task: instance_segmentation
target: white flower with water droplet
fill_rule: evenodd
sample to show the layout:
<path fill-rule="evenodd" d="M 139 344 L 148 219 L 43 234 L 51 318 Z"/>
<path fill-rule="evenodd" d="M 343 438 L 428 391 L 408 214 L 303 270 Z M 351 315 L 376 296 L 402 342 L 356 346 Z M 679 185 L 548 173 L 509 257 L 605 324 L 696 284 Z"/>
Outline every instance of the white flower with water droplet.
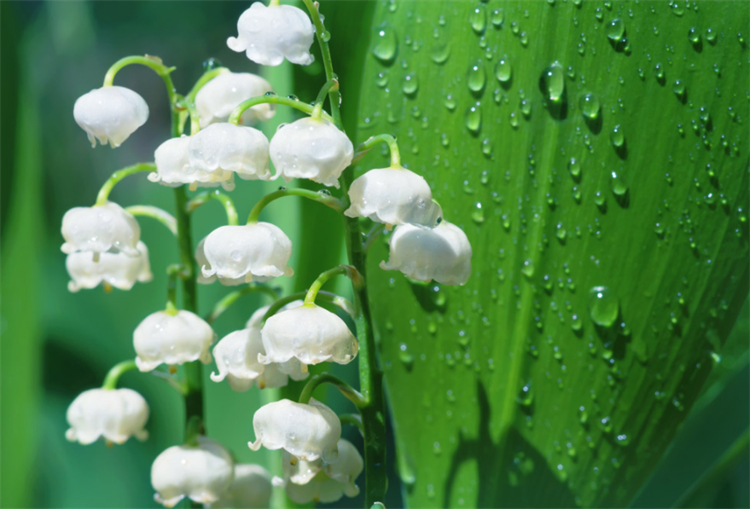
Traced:
<path fill-rule="evenodd" d="M 327 406 L 313 399 L 308 404 L 298 403 L 286 399 L 264 405 L 253 416 L 253 426 L 257 441 L 247 443 L 251 449 L 257 451 L 262 446 L 271 450 L 284 449 L 292 455 L 305 461 L 314 461 L 320 458 L 329 463 L 335 462 L 338 454 L 337 443 L 341 436 L 341 425 L 338 416 Z"/>
<path fill-rule="evenodd" d="M 78 125 L 86 132 L 92 147 L 96 147 L 96 139 L 103 145 L 108 143 L 114 148 L 118 147 L 137 129 L 147 121 L 149 114 L 148 105 L 140 95 L 129 89 L 117 86 L 108 86 L 90 91 L 77 99 L 74 106 L 74 117 Z"/>
<path fill-rule="evenodd" d="M 338 179 L 343 171 L 351 164 L 353 153 L 353 145 L 347 136 L 328 120 L 306 117 L 284 126 L 277 130 L 270 143 L 270 155 L 276 169 L 287 182 L 294 178 L 308 179 L 329 186 L 339 187 Z"/>
<path fill-rule="evenodd" d="M 278 312 L 267 320 L 261 332 L 266 355 L 259 355 L 260 363 L 282 363 L 294 358 L 307 365 L 330 361 L 345 365 L 352 361 L 358 352 L 358 342 L 343 320 L 335 314 L 314 304 L 304 304 L 299 307 Z"/>
<path fill-rule="evenodd" d="M 385 168 L 371 170 L 354 180 L 349 190 L 351 205 L 344 213 L 347 217 L 366 217 L 374 221 L 391 225 L 411 224 L 433 228 L 443 214 L 439 205 L 433 201 L 431 189 L 423 177 L 403 168 Z"/>
<path fill-rule="evenodd" d="M 258 64 L 270 66 L 279 66 L 285 58 L 292 63 L 303 65 L 310 65 L 315 59 L 310 52 L 315 30 L 311 21 L 305 12 L 298 8 L 288 5 L 273 5 L 267 6 L 260 2 L 256 2 L 240 16 L 237 26 L 238 32 L 238 37 L 228 37 L 227 44 L 229 48 L 237 52 L 246 52 L 247 57 Z"/>
<path fill-rule="evenodd" d="M 302 504 L 313 502 L 321 502 L 328 503 L 337 501 L 345 495 L 350 498 L 359 495 L 359 489 L 355 483 L 356 478 L 362 473 L 364 466 L 363 460 L 355 446 L 346 440 L 342 439 L 338 441 L 338 460 L 334 463 L 323 466 L 310 478 L 309 471 L 301 477 L 297 476 L 297 480 L 304 480 L 304 482 L 295 482 L 293 476 L 288 477 L 289 482 L 285 484 L 287 494 L 292 501 Z M 285 476 L 287 473 L 286 456 L 284 462 Z"/>
<path fill-rule="evenodd" d="M 447 285 L 464 285 L 471 275 L 471 266 L 472 248 L 464 232 L 458 227 L 444 220 L 436 227 L 432 229 L 421 228 L 407 224 L 397 227 L 389 239 L 390 253 L 388 262 L 381 262 L 380 267 L 385 270 L 399 270 L 407 276 L 415 280 L 427 282 L 431 280 Z"/>
<path fill-rule="evenodd" d="M 192 136 L 188 147 L 189 167 L 196 172 L 209 175 L 224 175 L 228 172 L 236 173 L 240 177 L 246 180 L 270 180 L 272 175 L 269 169 L 269 142 L 263 133 L 254 128 L 226 123 L 219 123 L 211 125 Z"/>
<path fill-rule="evenodd" d="M 148 432 L 144 428 L 149 416 L 149 408 L 147 402 L 139 393 L 127 388 L 119 389 L 93 389 L 82 392 L 72 403 L 67 410 L 67 420 L 70 427 L 66 433 L 66 438 L 70 441 L 76 441 L 84 445 L 90 444 L 102 437 L 108 441 L 120 444 L 124 443 L 132 436 L 144 441 L 148 436 Z"/>
<path fill-rule="evenodd" d="M 160 145 L 156 150 L 154 155 L 157 172 L 149 173 L 148 179 L 166 186 L 173 187 L 189 184 L 191 189 L 199 187 L 216 187 L 220 185 L 228 191 L 234 190 L 234 173 L 220 169 L 210 172 L 200 170 L 190 165 L 189 154 L 189 148 L 192 137 L 183 136 L 178 138 L 171 138 Z"/>
<path fill-rule="evenodd" d="M 205 364 L 211 362 L 210 346 L 215 339 L 215 335 L 209 324 L 192 312 L 184 310 L 180 310 L 173 314 L 168 311 L 161 311 L 153 313 L 144 319 L 137 327 L 134 332 L 134 347 L 137 354 L 135 361 L 138 368 L 141 372 L 151 371 L 161 364 L 166 364 L 172 366 L 199 360 Z"/>
<path fill-rule="evenodd" d="M 205 255 L 204 247 L 206 238 L 203 238 L 198 244 L 196 248 L 195 255 L 196 261 L 199 268 L 197 279 L 197 283 L 202 284 L 210 284 L 219 279 L 220 283 L 227 286 L 235 286 L 245 284 L 245 276 L 234 278 L 225 278 L 227 277 L 217 278 L 215 273 L 207 277 L 203 275 L 202 267 L 210 268 L 211 266 Z"/>
<path fill-rule="evenodd" d="M 234 479 L 231 485 L 218 502 L 211 505 L 212 509 L 229 508 L 265 509 L 269 507 L 272 490 L 271 477 L 268 471 L 260 465 L 250 464 L 236 464 L 234 468 Z"/>
<path fill-rule="evenodd" d="M 240 226 L 230 225 L 219 227 L 206 237 L 203 246 L 204 255 L 207 261 L 201 268 L 203 277 L 207 279 L 215 275 L 220 279 L 236 280 L 242 278 L 247 282 L 263 282 L 282 275 L 291 276 L 295 272 L 287 264 L 291 255 L 292 243 L 282 230 L 270 223 L 260 222 Z"/>
<path fill-rule="evenodd" d="M 87 252 L 74 252 L 67 255 L 66 262 L 66 267 L 71 279 L 68 285 L 69 292 L 76 292 L 82 289 L 92 289 L 103 283 L 122 290 L 130 290 L 136 282 L 148 282 L 152 280 L 153 276 L 150 269 L 148 250 L 145 244 L 139 240 L 136 247 L 139 252 L 138 256 L 129 256 L 121 252 L 114 253 L 106 252 L 99 254 L 99 261 L 94 260 L 95 253 Z"/>
<path fill-rule="evenodd" d="M 195 98 L 195 104 L 200 120 L 200 124 L 203 129 L 213 122 L 222 122 L 226 121 L 236 106 L 248 99 L 264 95 L 268 92 L 274 92 L 271 84 L 261 77 L 250 73 L 237 73 L 227 72 L 217 76 L 201 88 Z M 263 103 L 252 107 L 244 112 L 242 116 L 243 122 L 247 124 L 271 119 L 275 113 L 275 105 L 270 103 Z"/>
<path fill-rule="evenodd" d="M 116 252 L 120 251 L 129 256 L 140 256 L 137 246 L 140 238 L 140 228 L 136 219 L 116 203 L 108 202 L 104 204 L 91 207 L 76 207 L 67 211 L 63 218 L 61 232 L 66 242 L 62 245 L 61 249 L 64 253 L 69 254 L 77 251 L 92 252 L 96 254 L 111 251 Z"/>
<path fill-rule="evenodd" d="M 197 436 L 197 445 L 187 444 L 168 448 L 159 455 L 152 464 L 151 473 L 151 483 L 156 493 L 153 498 L 166 507 L 172 507 L 186 497 L 195 502 L 209 504 L 216 502 L 226 493 L 232 483 L 234 474 L 234 466 L 232 458 L 228 451 L 218 442 L 203 436 Z"/>

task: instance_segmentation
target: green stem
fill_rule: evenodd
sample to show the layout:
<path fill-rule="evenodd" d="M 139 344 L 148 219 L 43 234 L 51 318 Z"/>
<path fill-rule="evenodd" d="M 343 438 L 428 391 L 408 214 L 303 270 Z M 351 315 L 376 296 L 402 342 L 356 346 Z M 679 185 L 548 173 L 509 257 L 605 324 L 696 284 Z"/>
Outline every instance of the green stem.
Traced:
<path fill-rule="evenodd" d="M 348 424 L 353 425 L 357 427 L 361 433 L 364 433 L 364 428 L 361 416 L 358 414 L 343 414 L 339 416 L 341 424 L 344 425 Z"/>
<path fill-rule="evenodd" d="M 150 374 L 165 381 L 181 395 L 184 397 L 187 393 L 186 383 L 177 382 L 171 375 L 157 370 L 152 370 Z"/>
<path fill-rule="evenodd" d="M 325 101 L 325 97 L 333 90 L 338 91 L 339 87 L 339 83 L 338 79 L 329 79 L 321 88 L 316 98 L 314 105 L 313 111 L 311 115 L 312 118 L 320 119 L 322 115 L 323 111 L 323 106 Z"/>
<path fill-rule="evenodd" d="M 177 264 L 171 265 L 167 268 L 167 299 L 166 312 L 174 316 L 177 314 L 178 310 L 176 303 L 177 279 L 182 270 L 181 266 Z"/>
<path fill-rule="evenodd" d="M 351 279 L 354 286 L 360 286 L 363 284 L 359 272 L 353 266 L 341 264 L 322 273 L 316 279 L 309 288 L 305 296 L 304 303 L 306 305 L 312 305 L 315 303 L 315 299 L 321 287 L 331 278 L 337 275 L 344 274 Z"/>
<path fill-rule="evenodd" d="M 203 435 L 205 431 L 201 417 L 194 415 L 188 419 L 186 426 L 186 433 L 185 444 L 194 446 L 198 446 L 198 436 Z"/>
<path fill-rule="evenodd" d="M 240 123 L 242 114 L 248 109 L 259 104 L 269 103 L 286 105 L 292 107 L 309 115 L 313 114 L 314 107 L 295 99 L 281 97 L 273 94 L 262 96 L 254 97 L 244 101 L 235 107 L 228 119 L 228 122 L 237 125 Z M 333 121 L 332 117 L 325 113 L 322 113 L 322 117 L 329 121 Z"/>
<path fill-rule="evenodd" d="M 150 217 L 157 220 L 165 226 L 175 235 L 177 235 L 177 227 L 176 220 L 172 215 L 160 208 L 154 206 L 144 205 L 133 205 L 125 208 L 125 211 L 134 216 Z"/>
<path fill-rule="evenodd" d="M 310 13 L 311 19 L 315 27 L 316 37 L 320 48 L 326 76 L 326 80 L 332 80 L 337 78 L 334 72 L 329 46 L 324 34 L 328 34 L 320 17 L 320 14 L 313 0 L 302 0 Z M 339 107 L 340 95 L 338 89 L 329 91 L 329 100 L 333 122 L 338 128 L 343 130 L 343 124 Z"/>
<path fill-rule="evenodd" d="M 358 408 L 364 403 L 364 401 L 361 394 L 344 381 L 333 375 L 324 372 L 324 373 L 313 375 L 306 384 L 301 393 L 299 399 L 299 403 L 308 404 L 312 396 L 313 391 L 321 384 L 328 383 L 335 387 Z"/>
<path fill-rule="evenodd" d="M 341 213 L 345 208 L 342 202 L 338 199 L 325 192 L 302 189 L 292 189 L 282 188 L 277 191 L 268 194 L 258 201 L 251 211 L 248 217 L 247 224 L 254 224 L 258 222 L 258 218 L 263 208 L 272 202 L 280 198 L 288 196 L 300 196 L 318 202 L 331 208 Z"/>
<path fill-rule="evenodd" d="M 381 223 L 376 223 L 366 235 L 362 243 L 362 248 L 364 252 L 367 252 L 375 240 L 381 235 L 385 228 L 385 225 Z"/>
<path fill-rule="evenodd" d="M 228 225 L 238 225 L 238 216 L 232 197 L 217 190 L 203 192 L 197 195 L 188 202 L 186 210 L 190 214 L 207 202 L 212 199 L 217 201 L 222 204 L 226 212 Z"/>
<path fill-rule="evenodd" d="M 389 147 L 391 158 L 391 168 L 401 168 L 400 154 L 396 138 L 387 134 L 380 134 L 369 138 L 358 146 L 355 154 L 354 159 L 360 158 L 372 148 L 381 143 L 386 143 Z"/>
<path fill-rule="evenodd" d="M 179 102 L 180 105 L 184 105 L 188 112 L 190 120 L 191 136 L 197 134 L 200 130 L 200 118 L 197 111 L 197 108 L 194 102 L 186 98 Z"/>
<path fill-rule="evenodd" d="M 251 284 L 228 294 L 218 302 L 217 302 L 212 311 L 205 319 L 210 325 L 212 323 L 232 305 L 243 296 L 254 292 L 263 293 L 275 299 L 279 298 L 277 290 L 263 284 L 251 283 Z"/>
<path fill-rule="evenodd" d="M 121 375 L 128 371 L 136 369 L 137 367 L 134 360 L 126 360 L 117 364 L 110 369 L 105 378 L 102 387 L 104 389 L 111 390 L 116 388 L 117 383 Z"/>
<path fill-rule="evenodd" d="M 208 83 L 219 75 L 231 72 L 230 69 L 224 67 L 220 67 L 208 71 L 203 74 L 197 81 L 194 85 L 190 92 L 185 96 L 185 99 L 190 102 L 194 102 L 197 95 L 200 90 Z"/>
<path fill-rule="evenodd" d="M 116 171 L 109 177 L 100 190 L 96 198 L 95 206 L 100 206 L 105 204 L 108 200 L 109 195 L 116 184 L 128 176 L 145 171 L 152 172 L 156 171 L 156 167 L 154 163 L 139 163 L 126 167 Z"/>
<path fill-rule="evenodd" d="M 326 291 L 320 291 L 317 296 L 317 299 L 333 304 L 346 312 L 354 319 L 354 308 L 352 303 L 343 297 L 337 295 Z M 298 292 L 276 300 L 269 308 L 263 318 L 263 323 L 285 306 L 290 303 L 302 299 L 306 296 L 307 292 Z"/>

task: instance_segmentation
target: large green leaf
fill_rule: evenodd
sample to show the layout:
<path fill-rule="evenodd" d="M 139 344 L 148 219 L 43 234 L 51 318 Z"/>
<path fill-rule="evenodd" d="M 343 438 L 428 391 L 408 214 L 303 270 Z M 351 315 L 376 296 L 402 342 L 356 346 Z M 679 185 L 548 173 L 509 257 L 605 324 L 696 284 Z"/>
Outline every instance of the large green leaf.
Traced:
<path fill-rule="evenodd" d="M 465 288 L 413 285 L 400 275 L 380 272 L 375 265 L 388 255 L 381 242 L 370 253 L 370 285 L 407 500 L 414 507 L 511 506 L 623 506 L 633 498 L 667 448 L 710 373 L 748 290 L 748 241 L 746 223 L 748 195 L 748 4 L 733 2 L 549 2 L 382 2 L 377 5 L 360 102 L 359 140 L 383 131 L 398 134 L 405 165 L 426 176 L 448 220 L 464 228 L 474 247 L 474 274 Z M 359 171 L 388 164 L 383 156 L 374 153 L 360 163 Z"/>

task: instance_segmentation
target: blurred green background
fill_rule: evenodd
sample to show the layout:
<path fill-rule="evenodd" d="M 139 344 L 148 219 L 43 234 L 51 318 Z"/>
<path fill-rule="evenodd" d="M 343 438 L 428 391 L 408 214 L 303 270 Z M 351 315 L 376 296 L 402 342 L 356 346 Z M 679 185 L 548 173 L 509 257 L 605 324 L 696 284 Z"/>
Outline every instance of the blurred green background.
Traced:
<path fill-rule="evenodd" d="M 168 107 L 162 81 L 147 68 L 130 67 L 119 73 L 115 83 L 134 89 L 144 97 L 151 108 L 150 120 L 117 151 L 102 146 L 93 150 L 71 116 L 75 99 L 92 88 L 98 88 L 109 65 L 125 55 L 152 54 L 178 69 L 172 76 L 179 91 L 187 91 L 203 70 L 202 63 L 212 57 L 235 71 L 260 72 L 250 61 L 226 48 L 225 39 L 235 33 L 236 19 L 247 6 L 244 2 L 1 2 L 2 93 L 1 208 L 2 243 L 0 331 L 1 366 L 0 503 L 3 507 L 154 507 L 148 473 L 154 456 L 182 439 L 182 401 L 176 393 L 156 378 L 129 372 L 121 383 L 142 393 L 151 404 L 150 440 L 107 449 L 102 442 L 85 447 L 64 440 L 66 407 L 79 392 L 99 385 L 110 366 L 133 355 L 131 332 L 146 315 L 164 306 L 164 267 L 178 258 L 174 241 L 162 226 L 147 219 L 141 222 L 144 240 L 150 249 L 154 281 L 125 292 L 95 290 L 69 294 L 59 231 L 63 213 L 71 207 L 91 204 L 99 187 L 112 171 L 135 162 L 153 160 L 153 150 L 166 138 L 169 128 Z M 747 507 L 749 470 L 747 440 L 750 394 L 748 387 L 748 307 L 746 303 L 716 373 L 663 462 L 634 503 L 636 507 L 683 506 Z M 207 425 L 210 435 L 225 443 L 241 461 L 269 462 L 266 452 L 251 453 L 244 444 L 252 437 L 251 418 L 260 401 L 257 390 L 241 394 L 209 381 L 206 374 Z M 287 290 L 306 287 L 318 271 L 338 261 L 342 255 L 338 227 L 314 238 L 300 228 L 300 217 L 311 212 L 294 200 L 283 200 L 268 208 L 266 215 L 295 241 L 316 247 L 291 263 L 299 277 L 279 284 Z M 264 71 L 279 94 L 297 93 L 303 100 L 312 100 L 320 80 L 320 65 L 302 69 L 285 66 Z M 122 182 L 111 197 L 123 205 L 150 203 L 171 210 L 173 195 L 168 188 L 152 184 L 140 176 Z M 250 295 L 219 319 L 214 327 L 219 336 L 240 328 L 264 298 Z M 239 182 L 233 196 L 241 217 L 261 195 L 279 184 Z M 196 242 L 224 220 L 222 209 L 214 202 L 194 215 L 194 235 Z M 218 285 L 200 287 L 199 304 L 203 313 L 228 290 Z M 401 505 L 399 483 L 393 476 L 387 506 Z M 282 110 L 265 128 L 271 133 L 279 123 L 290 120 L 290 112 Z M 354 367 L 339 369 L 342 376 L 353 377 Z M 341 501 L 340 506 L 361 505 L 359 499 Z M 346 412 L 347 405 L 334 396 L 331 401 Z M 316 209 L 316 219 L 331 218 Z M 358 10 L 349 8 L 346 15 L 357 15 Z"/>

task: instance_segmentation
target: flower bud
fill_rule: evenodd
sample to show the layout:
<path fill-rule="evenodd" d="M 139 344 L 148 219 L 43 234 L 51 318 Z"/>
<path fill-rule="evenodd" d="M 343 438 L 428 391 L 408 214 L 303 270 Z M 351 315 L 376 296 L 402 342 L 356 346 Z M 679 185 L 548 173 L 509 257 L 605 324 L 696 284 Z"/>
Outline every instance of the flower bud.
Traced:
<path fill-rule="evenodd" d="M 444 220 L 434 229 L 425 229 L 406 224 L 396 228 L 389 241 L 390 255 L 387 263 L 381 262 L 380 267 L 385 270 L 399 270 L 407 276 L 415 280 L 427 282 L 431 280 L 447 285 L 464 285 L 471 275 L 471 265 L 472 249 L 467 237 L 461 229 Z"/>
<path fill-rule="evenodd" d="M 233 508 L 264 509 L 270 507 L 270 499 L 272 495 L 272 486 L 269 472 L 259 465 L 251 464 L 237 464 L 234 468 L 234 479 L 231 485 L 219 501 L 211 505 L 212 509 Z"/>
<path fill-rule="evenodd" d="M 137 354 L 135 361 L 139 370 L 143 372 L 151 371 L 161 364 L 176 365 L 199 360 L 205 364 L 211 362 L 210 346 L 216 336 L 208 324 L 194 313 L 180 309 L 175 315 L 164 311 L 155 312 L 144 319 L 137 327 L 134 332 L 134 347 Z"/>
<path fill-rule="evenodd" d="M 160 145 L 156 150 L 154 155 L 157 172 L 148 174 L 148 179 L 166 186 L 175 187 L 188 183 L 193 189 L 199 187 L 216 187 L 220 185 L 228 191 L 234 190 L 234 173 L 220 169 L 212 172 L 200 170 L 190 165 L 189 156 L 189 148 L 192 137 L 183 136 L 178 138 L 171 138 Z"/>
<path fill-rule="evenodd" d="M 227 44 L 230 49 L 237 52 L 245 51 L 248 58 L 261 65 L 274 66 L 280 65 L 285 58 L 292 63 L 303 65 L 309 65 L 315 60 L 310 51 L 315 29 L 307 14 L 299 8 L 288 5 L 277 5 L 267 6 L 257 1 L 239 17 L 237 28 L 239 37 L 228 37 Z"/>
<path fill-rule="evenodd" d="M 254 128 L 226 123 L 218 123 L 211 125 L 192 136 L 188 147 L 189 167 L 200 173 L 212 175 L 225 175 L 229 172 L 235 173 L 245 180 L 271 180 L 271 174 L 269 167 L 269 142 L 263 133 Z"/>
<path fill-rule="evenodd" d="M 343 171 L 351 164 L 353 153 L 353 145 L 347 136 L 330 122 L 326 120 L 306 117 L 279 128 L 271 140 L 270 145 L 271 158 L 277 171 L 288 182 L 293 178 L 303 178 L 329 186 L 339 187 L 338 179 Z"/>
<path fill-rule="evenodd" d="M 203 129 L 213 122 L 223 122 L 227 120 L 233 110 L 242 102 L 253 97 L 263 96 L 268 92 L 274 92 L 271 84 L 261 77 L 250 73 L 234 73 L 228 72 L 215 77 L 200 89 L 195 98 L 195 105 L 200 118 L 200 124 Z M 263 103 L 252 107 L 243 113 L 242 120 L 247 124 L 271 119 L 275 113 L 275 105 L 270 103 Z"/>
<path fill-rule="evenodd" d="M 97 254 L 109 251 L 122 252 L 129 256 L 140 256 L 137 246 L 140 236 L 140 228 L 136 219 L 116 203 L 108 202 L 104 204 L 91 207 L 76 207 L 67 211 L 63 218 L 61 233 L 66 241 L 61 248 L 64 253 L 68 254 L 78 251 L 92 252 Z"/>
<path fill-rule="evenodd" d="M 208 235 L 204 241 L 203 248 L 207 262 L 202 267 L 203 277 L 207 279 L 215 275 L 220 279 L 236 280 L 242 278 L 247 282 L 263 282 L 282 275 L 291 276 L 295 272 L 287 264 L 291 254 L 292 243 L 282 230 L 270 223 L 260 222 L 241 226 L 231 225 L 219 227 Z"/>
<path fill-rule="evenodd" d="M 293 402 L 287 399 L 282 400 L 265 405 L 257 410 L 253 418 L 253 426 L 257 441 L 247 443 L 251 449 L 257 451 L 261 445 L 271 450 L 283 449 L 299 459 L 310 462 L 321 458 L 327 462 L 335 462 L 338 454 L 337 443 L 341 436 L 341 425 L 338 416 L 327 406 L 313 399 L 307 404 Z"/>
<path fill-rule="evenodd" d="M 295 357 L 303 364 L 316 364 L 327 361 L 346 364 L 353 360 L 358 351 L 358 342 L 343 320 L 333 313 L 314 304 L 305 304 L 296 308 L 278 312 L 267 320 L 261 332 L 266 355 L 259 355 L 260 363 L 284 363 Z"/>
<path fill-rule="evenodd" d="M 125 442 L 132 436 L 144 441 L 148 437 L 148 433 L 144 428 L 149 416 L 149 408 L 147 402 L 139 393 L 127 388 L 119 389 L 93 389 L 82 392 L 72 403 L 67 410 L 67 420 L 70 426 L 66 433 L 66 438 L 70 441 L 77 441 L 83 445 L 87 445 L 94 442 L 100 437 L 104 437 L 107 441 L 121 444 Z"/>
<path fill-rule="evenodd" d="M 147 246 L 140 240 L 135 247 L 140 254 L 131 257 L 121 252 L 114 253 L 110 252 L 100 253 L 98 262 L 93 259 L 95 255 L 90 252 L 76 252 L 68 254 L 66 261 L 66 268 L 72 280 L 67 284 L 69 291 L 76 292 L 82 289 L 92 289 L 102 283 L 123 290 L 130 290 L 136 282 L 148 282 L 152 280 L 153 276 L 150 269 Z"/>
<path fill-rule="evenodd" d="M 372 169 L 354 180 L 349 190 L 351 205 L 344 213 L 347 217 L 366 217 L 374 221 L 391 225 L 413 224 L 430 228 L 434 227 L 442 215 L 442 211 L 439 205 L 433 201 L 431 189 L 423 177 L 403 168 Z"/>
<path fill-rule="evenodd" d="M 108 143 L 114 148 L 118 147 L 138 128 L 148 120 L 149 110 L 146 102 L 139 94 L 127 88 L 116 86 L 108 86 L 90 91 L 77 99 L 74 106 L 74 117 L 77 123 L 86 133 L 94 148 L 97 138 L 102 146 Z"/>
<path fill-rule="evenodd" d="M 154 499 L 166 507 L 173 507 L 186 496 L 196 503 L 210 504 L 218 501 L 229 488 L 233 480 L 233 460 L 228 451 L 218 442 L 203 436 L 197 436 L 198 445 L 183 445 L 170 447 L 161 453 L 152 464 L 151 473 L 151 483 L 156 492 Z"/>

